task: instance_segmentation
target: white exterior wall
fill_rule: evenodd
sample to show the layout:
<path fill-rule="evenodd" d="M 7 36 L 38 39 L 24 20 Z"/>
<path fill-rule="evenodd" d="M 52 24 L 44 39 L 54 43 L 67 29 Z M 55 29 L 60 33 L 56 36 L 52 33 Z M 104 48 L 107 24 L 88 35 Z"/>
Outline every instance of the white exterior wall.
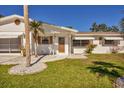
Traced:
<path fill-rule="evenodd" d="M 110 49 L 112 48 L 109 46 L 96 46 L 92 52 L 92 53 L 96 54 L 100 54 L 111 53 Z"/>
<path fill-rule="evenodd" d="M 69 54 L 69 50 L 70 46 L 69 45 L 71 41 L 69 38 L 69 34 L 68 36 L 69 33 L 63 32 L 61 34 L 61 31 L 59 31 L 60 33 L 55 36 L 53 44 L 46 44 L 42 45 L 42 44 L 38 46 L 38 54 L 42 54 L 40 53 L 47 54 L 52 54 L 54 50 L 56 52 L 54 53 L 58 55 L 61 54 L 67 55 Z M 6 33 L 7 35 L 11 35 L 15 33 L 15 32 L 19 35 L 21 34 L 19 33 L 24 33 L 25 29 L 24 23 L 22 22 L 18 25 L 16 25 L 13 21 L 12 23 L 8 23 L 0 26 L 1 35 L 2 33 Z M 103 46 L 99 44 L 99 40 L 93 40 L 93 44 L 97 45 L 97 46 L 93 51 L 93 53 L 110 53 L 110 48 L 112 47 L 108 46 Z M 58 38 L 60 37 L 65 37 L 65 53 L 59 53 L 58 46 Z M 85 52 L 86 48 L 84 47 L 73 47 L 72 45 L 72 52 L 75 54 L 81 54 Z M 118 52 L 124 53 L 124 40 L 121 40 L 119 45 L 117 46 L 121 47 L 121 50 Z M 32 37 L 30 35 L 30 42 L 31 48 L 33 51 L 34 47 L 32 41 Z M 22 45 L 25 46 L 25 39 L 23 36 L 22 41 Z M 47 29 L 49 28 L 46 29 L 50 31 L 48 34 L 51 34 L 52 30 L 53 32 L 52 28 Z"/>
<path fill-rule="evenodd" d="M 110 46 L 102 46 L 99 42 L 101 41 L 99 40 L 93 40 L 93 44 L 96 45 L 97 45 L 92 52 L 92 53 L 96 54 L 100 54 L 111 53 L 111 49 L 114 47 Z M 85 53 L 86 48 L 84 47 L 73 47 L 73 53 L 76 54 L 81 54 Z M 122 53 L 124 53 L 124 40 L 122 40 L 121 40 L 119 45 L 118 43 L 118 47 L 122 49 L 121 50 L 117 52 Z"/>
<path fill-rule="evenodd" d="M 38 54 L 52 54 L 53 52 L 53 45 L 49 44 L 41 44 L 40 46 L 39 44 L 37 50 Z"/>
<path fill-rule="evenodd" d="M 68 47 L 69 49 L 68 43 L 69 45 L 68 39 L 68 35 L 56 35 L 55 40 L 55 45 L 54 43 L 55 47 L 55 53 L 59 55 L 63 55 L 62 54 L 66 55 L 70 54 L 67 52 L 69 51 Z M 58 44 L 59 42 L 58 41 L 59 37 L 64 37 L 65 39 L 65 52 L 63 53 L 59 53 Z"/>
<path fill-rule="evenodd" d="M 73 47 L 73 53 L 76 54 L 81 54 L 85 53 L 86 47 Z M 99 44 L 99 40 L 93 40 L 93 44 L 98 45 L 96 46 L 101 46 Z"/>
<path fill-rule="evenodd" d="M 81 47 L 73 47 L 73 53 L 76 54 L 84 54 L 86 49 L 87 48 Z"/>
<path fill-rule="evenodd" d="M 119 46 L 124 46 L 124 40 L 121 40 Z"/>
<path fill-rule="evenodd" d="M 93 53 L 101 54 L 105 53 L 103 54 L 107 53 L 111 53 L 111 48 L 112 50 L 113 46 L 104 46 L 101 45 L 97 46 L 95 49 L 94 47 Z M 120 40 L 120 45 L 119 43 L 117 47 L 121 49 L 117 52 L 122 53 L 124 53 L 124 40 Z"/>
<path fill-rule="evenodd" d="M 7 31 L 8 33 L 8 31 L 12 32 L 16 32 L 14 31 L 19 32 L 24 32 L 25 28 L 24 30 L 25 26 L 24 28 L 24 23 L 21 22 L 19 25 L 17 25 L 13 22 L 14 23 L 11 23 L 3 25 L 0 26 L 0 31 L 5 31 L 3 32 Z"/>
<path fill-rule="evenodd" d="M 0 34 L 5 34 L 7 38 L 9 35 L 10 37 L 13 36 L 17 35 L 17 39 L 19 35 L 22 35 L 21 42 L 22 47 L 25 47 L 25 41 L 26 43 L 24 36 L 23 35 L 25 32 L 25 27 L 23 22 L 19 22 L 21 23 L 18 25 L 17 25 L 13 22 L 8 24 L 2 25 L 0 27 Z M 30 32 L 30 46 L 31 44 L 30 48 L 32 49 L 32 44 L 33 46 L 32 42 L 32 39 L 31 34 Z"/>
<path fill-rule="evenodd" d="M 119 45 L 121 49 L 120 49 L 119 53 L 124 53 L 124 40 L 121 40 Z"/>
<path fill-rule="evenodd" d="M 24 30 L 25 26 L 24 28 L 24 23 L 22 22 L 21 21 L 19 25 L 16 25 L 13 21 L 12 23 L 8 23 L 6 24 L 0 25 L 0 38 L 17 38 L 18 40 L 18 36 L 22 35 L 23 34 L 25 29 Z M 21 38 L 21 45 L 24 46 L 25 42 L 24 38 L 22 36 Z"/>
<path fill-rule="evenodd" d="M 67 55 L 69 54 L 68 50 L 69 51 L 68 47 L 69 49 L 68 43 L 69 45 L 68 39 L 68 35 L 55 35 L 57 36 L 53 37 L 54 38 L 53 43 L 54 44 L 44 44 L 38 45 L 37 52 L 38 50 L 38 54 L 53 54 L 54 51 L 56 53 L 54 54 L 61 55 Z M 58 39 L 60 37 L 64 37 L 65 39 L 65 52 L 63 53 L 59 53 L 58 44 L 59 46 L 58 42 L 59 44 Z"/>
<path fill-rule="evenodd" d="M 102 46 L 100 44 L 100 41 L 98 40 L 93 40 L 93 44 L 98 46 Z"/>

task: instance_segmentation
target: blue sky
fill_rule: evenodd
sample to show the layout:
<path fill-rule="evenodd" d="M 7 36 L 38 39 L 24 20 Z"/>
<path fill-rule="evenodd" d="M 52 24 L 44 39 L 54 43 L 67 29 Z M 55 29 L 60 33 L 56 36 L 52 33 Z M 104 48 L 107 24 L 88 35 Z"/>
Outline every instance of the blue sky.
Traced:
<path fill-rule="evenodd" d="M 86 5 L 78 6 L 46 6 L 40 5 L 42 6 L 32 5 L 34 6 L 29 6 L 29 16 L 33 19 L 43 21 L 49 23 L 58 25 L 63 26 L 72 26 L 74 28 L 79 30 L 80 31 L 90 31 L 89 29 L 91 26 L 93 22 L 102 23 L 104 23 L 110 26 L 115 25 L 119 25 L 119 22 L 124 16 L 120 11 L 124 10 L 124 6 L 91 6 L 84 6 Z M 4 6 L 1 5 L 0 8 L 0 14 L 2 14 L 6 16 L 9 15 L 16 14 L 23 15 L 23 6 Z"/>

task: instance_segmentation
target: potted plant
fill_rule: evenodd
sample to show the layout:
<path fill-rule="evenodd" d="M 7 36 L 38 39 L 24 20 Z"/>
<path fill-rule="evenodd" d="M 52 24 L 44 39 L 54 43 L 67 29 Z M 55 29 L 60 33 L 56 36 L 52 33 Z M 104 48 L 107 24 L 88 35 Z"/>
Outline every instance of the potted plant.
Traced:
<path fill-rule="evenodd" d="M 25 57 L 26 55 L 26 49 L 24 48 L 19 49 L 21 50 L 21 55 Z"/>

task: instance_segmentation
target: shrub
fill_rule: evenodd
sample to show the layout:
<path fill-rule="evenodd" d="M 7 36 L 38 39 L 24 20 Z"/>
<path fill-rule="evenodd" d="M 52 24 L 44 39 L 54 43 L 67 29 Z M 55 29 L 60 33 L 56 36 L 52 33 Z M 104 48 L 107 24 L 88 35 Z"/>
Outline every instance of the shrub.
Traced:
<path fill-rule="evenodd" d="M 111 53 L 115 54 L 116 53 L 118 52 L 119 48 L 117 47 L 112 47 L 114 48 L 110 48 Z"/>
<path fill-rule="evenodd" d="M 26 54 L 26 49 L 25 48 L 21 48 L 21 52 L 22 56 L 24 56 L 25 58 Z"/>
<path fill-rule="evenodd" d="M 89 44 L 87 47 L 86 51 L 84 52 L 88 53 L 92 53 L 93 50 L 96 46 L 97 45 Z"/>

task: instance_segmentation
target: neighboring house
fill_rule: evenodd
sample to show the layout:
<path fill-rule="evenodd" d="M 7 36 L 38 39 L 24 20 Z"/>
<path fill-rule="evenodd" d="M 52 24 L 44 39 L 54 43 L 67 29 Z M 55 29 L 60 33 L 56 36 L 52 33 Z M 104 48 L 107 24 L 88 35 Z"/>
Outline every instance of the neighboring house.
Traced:
<path fill-rule="evenodd" d="M 61 55 L 80 54 L 85 53 L 86 47 L 87 45 L 92 44 L 97 45 L 93 51 L 93 53 L 110 53 L 112 48 L 117 48 L 118 50 L 118 52 L 120 52 L 124 53 L 124 39 L 121 33 L 117 32 L 78 32 L 77 30 L 65 27 L 57 26 L 45 23 L 43 23 L 42 28 L 43 28 L 45 33 L 43 35 L 39 35 L 38 40 L 38 49 L 37 47 L 38 54 L 52 54 Z M 0 19 L 0 53 L 20 53 L 20 49 L 24 47 L 25 47 L 25 39 L 24 19 L 22 16 L 16 15 L 12 15 Z M 32 33 L 30 33 L 30 39 L 31 51 L 33 54 L 34 50 L 34 39 L 33 41 Z M 31 18 L 30 21 L 32 21 Z"/>

